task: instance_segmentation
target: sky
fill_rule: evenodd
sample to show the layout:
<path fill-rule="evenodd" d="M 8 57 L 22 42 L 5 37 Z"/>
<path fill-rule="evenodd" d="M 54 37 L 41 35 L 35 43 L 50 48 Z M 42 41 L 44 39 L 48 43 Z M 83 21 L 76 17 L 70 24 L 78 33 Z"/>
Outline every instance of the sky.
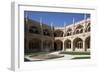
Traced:
<path fill-rule="evenodd" d="M 38 11 L 24 11 L 24 17 L 27 17 L 33 20 L 41 22 L 40 21 L 41 18 L 42 23 L 49 25 L 51 25 L 51 22 L 53 26 L 56 27 L 63 27 L 65 22 L 66 26 L 72 24 L 73 23 L 73 19 L 74 17 L 74 21 L 77 22 L 84 19 L 85 14 L 87 19 L 88 18 L 90 17 L 90 14 L 84 13 L 69 13 L 65 12 L 67 13 L 55 12 L 44 12 L 40 11 L 42 12 Z"/>

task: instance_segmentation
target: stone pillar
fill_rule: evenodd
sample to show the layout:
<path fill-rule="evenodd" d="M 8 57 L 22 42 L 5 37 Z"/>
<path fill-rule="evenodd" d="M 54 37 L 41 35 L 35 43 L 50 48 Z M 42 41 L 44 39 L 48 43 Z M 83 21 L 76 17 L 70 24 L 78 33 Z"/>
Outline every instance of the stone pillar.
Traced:
<path fill-rule="evenodd" d="M 26 49 L 29 50 L 29 40 L 30 42 L 29 38 L 30 40 L 29 33 L 29 24 L 26 24 L 27 30 L 25 33 L 26 39 Z"/>
<path fill-rule="evenodd" d="M 71 50 L 72 52 L 74 48 L 73 45 L 73 41 L 71 41 Z"/>
<path fill-rule="evenodd" d="M 52 52 L 54 49 L 54 41 L 52 41 Z"/>
<path fill-rule="evenodd" d="M 50 44 L 49 42 L 50 46 L 50 51 L 53 51 L 54 47 L 52 46 L 54 46 L 53 39 Z"/>
<path fill-rule="evenodd" d="M 43 49 L 43 40 L 41 40 L 41 51 L 45 51 Z"/>
<path fill-rule="evenodd" d="M 83 33 L 85 33 L 85 28 L 86 24 L 84 22 Z"/>
<path fill-rule="evenodd" d="M 26 51 L 29 50 L 29 39 L 27 38 L 25 42 L 26 42 L 26 49 L 25 47 Z"/>
<path fill-rule="evenodd" d="M 63 50 L 61 51 L 65 51 L 64 46 L 64 40 L 63 42 Z"/>
<path fill-rule="evenodd" d="M 85 46 L 85 40 L 83 40 L 83 47 L 84 51 L 86 51 Z"/>
<path fill-rule="evenodd" d="M 85 35 L 85 31 L 87 23 L 86 20 L 87 22 L 86 18 L 84 21 L 84 25 L 83 32 Z"/>
<path fill-rule="evenodd" d="M 41 32 L 42 39 L 41 40 L 41 51 L 44 51 L 43 46 L 43 31 L 42 22 L 42 18 L 40 18 L 40 22 Z"/>

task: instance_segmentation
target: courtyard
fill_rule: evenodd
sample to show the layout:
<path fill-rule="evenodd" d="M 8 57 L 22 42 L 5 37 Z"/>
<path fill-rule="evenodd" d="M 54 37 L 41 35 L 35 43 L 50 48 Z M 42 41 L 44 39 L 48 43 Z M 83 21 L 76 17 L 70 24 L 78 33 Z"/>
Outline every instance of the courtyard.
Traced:
<path fill-rule="evenodd" d="M 33 53 L 25 55 L 25 59 L 23 59 L 27 62 L 32 61 L 38 61 L 51 60 L 69 60 L 82 59 L 90 59 L 90 52 L 65 52 L 58 51 L 54 52 L 50 52 L 46 53 L 48 52 L 43 52 Z"/>
<path fill-rule="evenodd" d="M 91 21 L 90 17 L 91 15 L 87 13 L 66 13 L 48 12 L 41 12 L 29 11 L 25 11 L 24 14 L 24 26 L 25 24 L 24 31 L 25 29 L 24 34 L 24 60 L 25 62 L 34 61 L 54 60 L 69 60 L 86 59 L 90 59 L 91 41 Z M 39 15 L 41 16 L 37 16 L 37 14 Z"/>

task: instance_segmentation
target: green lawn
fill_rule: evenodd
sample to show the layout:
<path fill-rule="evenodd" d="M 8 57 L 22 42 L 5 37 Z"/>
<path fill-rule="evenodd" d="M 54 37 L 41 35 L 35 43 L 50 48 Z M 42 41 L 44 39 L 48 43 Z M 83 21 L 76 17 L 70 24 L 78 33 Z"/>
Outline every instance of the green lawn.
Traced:
<path fill-rule="evenodd" d="M 74 57 L 76 58 L 71 58 L 74 59 L 90 59 L 90 57 Z"/>
<path fill-rule="evenodd" d="M 64 54 L 75 55 L 90 55 L 90 52 L 60 52 L 60 54 Z"/>

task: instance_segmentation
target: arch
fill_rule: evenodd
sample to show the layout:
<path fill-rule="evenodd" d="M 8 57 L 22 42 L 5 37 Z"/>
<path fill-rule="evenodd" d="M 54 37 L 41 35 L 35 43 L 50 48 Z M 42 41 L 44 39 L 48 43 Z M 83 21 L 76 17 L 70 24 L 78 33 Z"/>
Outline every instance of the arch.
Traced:
<path fill-rule="evenodd" d="M 67 32 L 69 31 L 73 31 L 72 30 L 71 28 L 68 28 Z"/>
<path fill-rule="evenodd" d="M 56 30 L 55 32 L 54 30 L 54 36 L 57 37 L 63 37 L 64 32 L 60 30 Z"/>
<path fill-rule="evenodd" d="M 40 28 L 36 26 L 31 26 L 29 29 L 30 34 L 31 33 L 40 34 L 41 32 L 40 33 Z"/>
<path fill-rule="evenodd" d="M 71 40 L 67 39 L 68 40 L 65 40 L 64 44 L 64 48 L 67 49 L 71 49 Z"/>
<path fill-rule="evenodd" d="M 75 38 L 73 42 L 73 46 L 74 50 L 77 49 L 82 49 L 83 47 L 83 40 L 82 39 L 77 37 L 78 38 Z"/>
<path fill-rule="evenodd" d="M 36 51 L 41 51 L 41 40 L 37 38 L 32 38 L 34 39 L 29 40 L 29 50 Z"/>
<path fill-rule="evenodd" d="M 69 27 L 65 34 L 65 36 L 69 36 L 72 35 L 72 29 L 70 28 Z"/>
<path fill-rule="evenodd" d="M 47 39 L 43 41 L 43 47 L 44 51 L 49 51 L 53 48 L 52 44 L 53 44 L 52 40 L 47 40 Z"/>
<path fill-rule="evenodd" d="M 83 26 L 82 25 L 78 25 L 75 29 L 75 34 L 78 34 L 83 33 Z"/>
<path fill-rule="evenodd" d="M 55 40 L 54 45 L 54 49 L 55 51 L 62 50 L 63 42 L 60 40 Z"/>
<path fill-rule="evenodd" d="M 86 27 L 85 32 L 89 32 L 91 30 L 90 25 L 90 21 Z"/>
<path fill-rule="evenodd" d="M 88 36 L 85 40 L 85 48 L 86 50 L 90 48 L 90 36 Z"/>
<path fill-rule="evenodd" d="M 50 36 L 51 34 L 49 29 L 43 29 L 43 35 Z"/>
<path fill-rule="evenodd" d="M 78 29 L 79 29 L 83 27 L 83 25 L 79 25 L 75 28 Z"/>

